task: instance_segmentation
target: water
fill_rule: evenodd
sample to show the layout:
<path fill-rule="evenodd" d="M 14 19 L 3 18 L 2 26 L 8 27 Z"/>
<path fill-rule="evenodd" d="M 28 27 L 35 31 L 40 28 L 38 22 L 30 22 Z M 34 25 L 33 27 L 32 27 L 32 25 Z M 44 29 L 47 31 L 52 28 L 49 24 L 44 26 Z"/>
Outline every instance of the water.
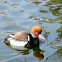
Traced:
<path fill-rule="evenodd" d="M 0 0 L 0 22 L 1 20 L 0 25 L 0 62 L 62 62 L 62 52 L 61 54 L 62 50 L 62 7 L 61 3 L 62 1 L 59 1 L 59 2 L 56 0 L 56 5 L 54 1 L 55 0 L 53 0 L 49 3 L 48 4 L 46 3 L 50 0 L 39 0 L 40 2 L 37 1 L 37 2 L 33 0 Z M 39 45 L 40 47 L 36 49 L 31 49 L 18 51 L 14 49 L 9 46 L 6 45 L 3 41 L 5 37 L 12 33 L 17 32 L 22 30 L 23 31 L 30 32 L 31 28 L 36 25 L 40 25 L 41 26 L 43 30 L 42 34 L 46 39 L 45 43 L 46 41 L 46 43 L 42 45 L 41 41 L 40 40 L 40 45 Z M 45 51 L 42 55 L 38 53 L 35 53 L 39 50 L 43 50 Z"/>

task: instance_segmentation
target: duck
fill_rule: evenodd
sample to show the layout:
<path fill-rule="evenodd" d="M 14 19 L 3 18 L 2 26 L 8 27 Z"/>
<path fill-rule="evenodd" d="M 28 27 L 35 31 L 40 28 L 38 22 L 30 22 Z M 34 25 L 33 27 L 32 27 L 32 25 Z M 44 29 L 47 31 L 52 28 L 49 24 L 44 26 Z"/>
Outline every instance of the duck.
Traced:
<path fill-rule="evenodd" d="M 44 40 L 46 39 L 41 35 L 42 29 L 40 26 L 36 25 L 37 26 L 33 26 L 31 30 L 31 33 L 23 31 L 17 32 L 9 35 L 5 38 L 4 42 L 17 47 L 18 46 L 22 46 L 29 47 L 37 45 L 39 45 L 39 38 L 43 39 Z"/>

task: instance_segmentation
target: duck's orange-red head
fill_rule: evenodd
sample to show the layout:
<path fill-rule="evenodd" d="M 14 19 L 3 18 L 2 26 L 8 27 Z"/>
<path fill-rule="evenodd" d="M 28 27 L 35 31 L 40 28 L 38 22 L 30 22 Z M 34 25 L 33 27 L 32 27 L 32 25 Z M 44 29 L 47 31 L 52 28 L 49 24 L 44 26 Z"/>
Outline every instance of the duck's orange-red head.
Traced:
<path fill-rule="evenodd" d="M 34 26 L 31 31 L 32 32 L 38 32 L 40 34 L 42 32 L 42 28 L 39 26 Z"/>
<path fill-rule="evenodd" d="M 40 26 L 35 26 L 31 29 L 31 33 L 32 37 L 37 38 L 35 37 L 39 37 L 43 39 L 44 40 L 46 39 L 41 35 L 42 29 Z"/>

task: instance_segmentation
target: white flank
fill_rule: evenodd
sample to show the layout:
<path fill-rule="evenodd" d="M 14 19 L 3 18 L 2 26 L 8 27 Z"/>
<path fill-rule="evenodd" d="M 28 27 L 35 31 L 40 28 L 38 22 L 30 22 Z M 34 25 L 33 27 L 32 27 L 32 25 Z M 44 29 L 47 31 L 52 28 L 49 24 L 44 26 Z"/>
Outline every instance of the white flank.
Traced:
<path fill-rule="evenodd" d="M 17 41 L 11 38 L 7 39 L 9 40 L 11 45 L 18 46 L 25 46 L 28 42 L 30 39 L 28 35 L 28 41 L 24 42 L 25 41 Z"/>
<path fill-rule="evenodd" d="M 10 44 L 16 46 L 24 46 L 28 43 L 27 42 L 19 41 L 15 41 L 13 38 L 11 41 L 10 39 Z"/>

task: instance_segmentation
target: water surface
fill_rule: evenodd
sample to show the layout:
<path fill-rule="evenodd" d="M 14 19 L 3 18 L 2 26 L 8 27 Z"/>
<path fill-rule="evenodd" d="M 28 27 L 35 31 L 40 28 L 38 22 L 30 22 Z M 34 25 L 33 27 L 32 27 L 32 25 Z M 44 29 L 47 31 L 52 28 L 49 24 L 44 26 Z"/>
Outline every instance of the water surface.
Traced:
<path fill-rule="evenodd" d="M 40 1 L 42 0 L 37 1 L 31 0 L 0 0 L 0 62 L 62 62 L 62 3 L 61 5 L 62 1 L 60 0 L 61 1 L 55 0 L 57 1 L 53 0 L 44 0 Z M 18 51 L 13 49 L 9 46 L 6 45 L 3 41 L 5 37 L 12 33 L 17 32 L 22 30 L 28 32 L 30 32 L 31 28 L 36 25 L 40 25 L 41 26 L 43 30 L 42 34 L 46 39 L 45 43 L 46 41 L 46 43 L 42 45 L 42 41 L 40 41 L 40 45 L 39 45 L 40 47 L 36 49 L 32 50 L 34 49 L 24 50 Z M 39 49 L 42 50 L 46 51 L 42 54 L 44 55 L 35 55 L 38 53 L 36 53 Z"/>

